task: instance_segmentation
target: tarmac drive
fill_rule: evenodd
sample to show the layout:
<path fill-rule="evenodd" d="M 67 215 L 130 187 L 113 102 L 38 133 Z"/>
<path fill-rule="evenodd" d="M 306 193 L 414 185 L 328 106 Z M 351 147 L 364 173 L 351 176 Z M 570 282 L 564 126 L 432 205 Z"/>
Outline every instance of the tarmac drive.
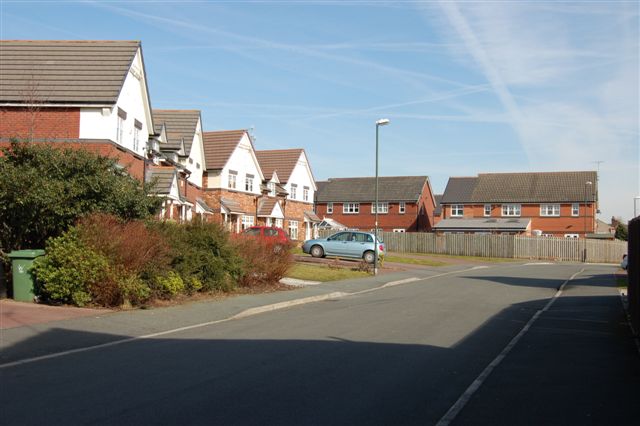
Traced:
<path fill-rule="evenodd" d="M 166 309 L 117 313 L 3 330 L 0 345 L 0 409 L 3 424 L 441 424 L 534 425 L 639 424 L 640 357 L 628 327 L 613 277 L 615 267 L 577 264 L 545 265 L 500 265 L 483 268 L 452 267 L 408 271 L 362 280 L 323 284 L 287 292 L 239 297 Z M 317 303 L 292 304 L 303 297 Z M 271 311 L 263 306 L 290 307 Z M 458 405 L 455 415 L 446 417 Z"/>

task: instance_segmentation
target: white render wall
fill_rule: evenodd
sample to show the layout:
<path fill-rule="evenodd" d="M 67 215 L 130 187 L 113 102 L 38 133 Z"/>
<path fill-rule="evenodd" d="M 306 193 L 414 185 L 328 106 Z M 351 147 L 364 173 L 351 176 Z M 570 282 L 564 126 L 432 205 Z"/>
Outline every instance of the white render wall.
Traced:
<path fill-rule="evenodd" d="M 80 128 L 79 137 L 85 139 L 107 139 L 117 141 L 117 116 L 118 107 L 127 112 L 127 117 L 124 121 L 124 128 L 122 146 L 133 152 L 134 128 L 134 118 L 142 123 L 142 128 L 139 132 L 139 146 L 135 152 L 140 155 L 144 155 L 151 127 L 150 116 L 150 107 L 146 93 L 146 83 L 144 79 L 144 70 L 140 50 L 138 50 L 124 83 L 116 105 L 111 108 L 81 108 L 80 115 Z"/>
<path fill-rule="evenodd" d="M 196 130 L 189 155 L 186 165 L 191 173 L 188 179 L 189 182 L 201 188 L 203 187 L 203 173 L 206 167 L 204 158 L 203 139 L 201 123 L 201 120 L 198 120 Z M 191 164 L 189 160 L 193 160 Z"/>
<path fill-rule="evenodd" d="M 285 186 L 286 189 L 289 194 L 287 199 L 295 199 L 291 197 L 291 184 L 297 184 L 297 192 L 295 201 L 307 202 L 313 205 L 315 192 L 317 188 L 307 159 L 305 154 L 303 151 Z M 303 201 L 303 189 L 305 186 L 309 187 L 309 197 L 307 201 Z"/>
<path fill-rule="evenodd" d="M 228 184 L 229 170 L 233 170 L 237 172 L 237 184 L 235 190 L 241 192 L 245 192 L 245 179 L 247 174 L 254 175 L 253 191 L 249 192 L 256 195 L 262 194 L 260 188 L 263 178 L 263 176 L 256 159 L 252 144 L 245 133 L 241 140 L 229 159 L 227 163 L 223 169 L 219 179 L 209 179 L 208 188 L 219 188 L 228 189 Z"/>

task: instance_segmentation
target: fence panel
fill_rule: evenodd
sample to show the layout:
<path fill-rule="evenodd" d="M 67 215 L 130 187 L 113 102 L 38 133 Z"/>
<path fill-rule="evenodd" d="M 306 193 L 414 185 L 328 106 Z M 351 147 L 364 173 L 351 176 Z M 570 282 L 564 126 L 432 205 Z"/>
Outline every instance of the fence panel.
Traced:
<path fill-rule="evenodd" d="M 602 263 L 618 263 L 627 249 L 626 242 L 559 238 L 537 237 L 527 237 L 508 235 L 443 234 L 439 235 L 432 233 L 404 233 L 382 232 L 380 236 L 385 243 L 388 252 L 409 253 L 428 253 L 467 256 L 562 261 L 572 261 L 579 262 L 585 260 L 585 249 L 587 262 Z M 319 233 L 325 237 L 337 232 L 323 230 Z"/>

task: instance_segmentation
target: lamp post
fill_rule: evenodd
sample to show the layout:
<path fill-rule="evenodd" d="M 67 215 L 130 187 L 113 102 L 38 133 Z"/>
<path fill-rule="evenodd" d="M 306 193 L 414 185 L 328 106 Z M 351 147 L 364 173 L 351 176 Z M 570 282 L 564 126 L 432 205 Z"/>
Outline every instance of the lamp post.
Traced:
<path fill-rule="evenodd" d="M 379 131 L 379 127 L 389 124 L 389 119 L 380 119 L 376 121 L 376 133 L 375 176 L 375 224 L 374 233 L 375 237 L 374 246 L 374 275 L 377 275 L 378 249 L 378 198 L 379 194 L 378 187 L 378 161 Z"/>
<path fill-rule="evenodd" d="M 586 262 L 587 258 L 587 222 L 588 196 L 589 192 L 588 189 L 594 184 L 590 181 L 586 181 L 588 182 L 585 182 L 585 200 L 584 223 L 584 243 L 583 262 Z"/>

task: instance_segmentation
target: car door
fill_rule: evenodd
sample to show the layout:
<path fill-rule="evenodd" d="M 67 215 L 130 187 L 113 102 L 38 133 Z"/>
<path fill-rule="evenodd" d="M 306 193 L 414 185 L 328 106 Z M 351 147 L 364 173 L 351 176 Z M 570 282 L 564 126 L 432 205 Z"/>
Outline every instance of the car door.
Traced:
<path fill-rule="evenodd" d="M 363 253 L 371 248 L 373 240 L 369 234 L 363 233 L 353 233 L 352 241 L 349 247 L 349 254 L 350 256 L 359 258 L 363 256 Z"/>
<path fill-rule="evenodd" d="M 352 232 L 340 232 L 328 238 L 324 246 L 325 254 L 333 255 L 344 256 L 348 255 L 348 248 L 347 246 L 351 237 Z"/>

